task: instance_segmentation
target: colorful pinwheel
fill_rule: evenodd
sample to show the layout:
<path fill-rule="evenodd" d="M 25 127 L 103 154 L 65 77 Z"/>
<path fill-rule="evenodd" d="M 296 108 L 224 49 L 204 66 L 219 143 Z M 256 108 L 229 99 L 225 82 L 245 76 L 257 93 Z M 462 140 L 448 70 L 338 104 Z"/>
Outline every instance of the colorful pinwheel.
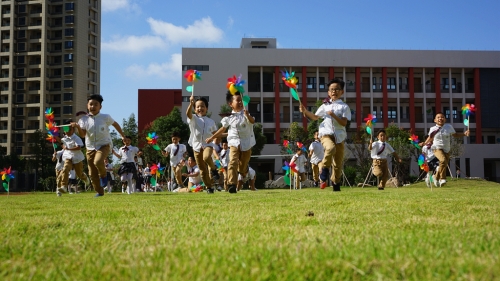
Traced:
<path fill-rule="evenodd" d="M 53 108 L 46 108 L 45 113 L 45 118 L 47 118 L 47 120 L 52 121 L 54 120 L 54 113 L 52 109 Z"/>
<path fill-rule="evenodd" d="M 57 138 L 55 137 L 59 136 L 59 128 L 58 128 L 56 123 L 55 123 L 52 118 L 48 123 L 45 123 L 45 127 L 47 131 L 47 135 L 46 140 L 50 141 L 53 144 L 54 152 L 57 146 L 56 141 L 57 143 Z"/>
<path fill-rule="evenodd" d="M 215 165 L 218 171 L 223 172 L 225 171 L 224 168 L 221 163 L 220 160 L 216 159 L 218 160 L 215 160 Z"/>
<path fill-rule="evenodd" d="M 161 167 L 161 165 L 159 162 L 158 164 L 154 164 L 150 167 L 150 171 L 151 175 L 152 176 L 150 181 L 152 185 L 156 186 L 157 179 L 160 175 L 164 174 L 165 167 Z"/>
<path fill-rule="evenodd" d="M 194 83 L 198 81 L 201 81 L 201 72 L 200 72 L 196 70 L 187 70 L 184 76 L 186 78 L 187 82 L 192 83 L 192 85 L 186 87 L 186 89 L 187 91 L 192 93 L 192 97 L 194 94 Z"/>
<path fill-rule="evenodd" d="M 293 154 L 293 152 L 290 148 L 290 145 L 288 140 L 284 140 L 283 143 L 283 147 L 287 148 L 288 155 L 289 154 Z"/>
<path fill-rule="evenodd" d="M 148 133 L 148 137 L 147 135 L 146 139 L 148 143 L 148 144 L 152 145 L 153 148 L 158 151 L 160 150 L 159 146 L 157 145 L 158 135 L 157 136 L 155 132 L 151 132 L 153 133 Z"/>
<path fill-rule="evenodd" d="M 376 124 L 377 120 L 375 116 L 369 113 L 367 118 L 364 118 L 364 120 L 366 123 L 366 130 L 368 134 L 372 135 L 373 126 Z"/>
<path fill-rule="evenodd" d="M 290 93 L 295 100 L 299 101 L 300 105 L 301 103 L 301 101 L 299 97 L 298 98 L 297 87 L 298 79 L 295 77 L 294 76 L 295 72 L 291 72 L 291 74 L 290 75 L 286 69 L 285 72 L 281 71 L 282 75 L 282 79 L 285 84 L 285 85 L 289 87 Z"/>
<path fill-rule="evenodd" d="M 195 186 L 192 186 L 189 190 L 189 192 L 193 192 L 193 193 L 202 191 L 203 189 L 204 184 L 202 183 Z"/>
<path fill-rule="evenodd" d="M 420 146 L 418 145 L 419 143 L 419 139 L 417 135 L 412 134 L 410 138 L 409 139 L 411 143 L 412 144 L 418 149 L 420 149 Z"/>
<path fill-rule="evenodd" d="M 240 74 L 237 78 L 234 74 L 233 77 L 228 77 L 226 87 L 233 96 L 238 91 L 241 95 L 244 106 L 247 106 L 251 98 L 247 95 L 243 95 L 245 91 L 243 86 L 245 82 L 246 81 L 241 79 L 242 75 Z"/>
<path fill-rule="evenodd" d="M 6 182 L 3 182 L 3 186 L 6 191 L 9 192 L 9 183 L 11 179 L 14 179 L 14 176 L 12 170 L 11 172 L 11 167 L 7 168 L 3 168 L 3 171 L 0 171 L 0 173 L 2 181 L 4 181 Z"/>
<path fill-rule="evenodd" d="M 466 105 L 462 107 L 462 114 L 465 115 L 466 119 L 463 120 L 464 125 L 468 127 L 469 129 L 469 123 L 470 115 L 474 114 L 476 110 L 476 108 L 474 104 L 466 104 Z"/>
<path fill-rule="evenodd" d="M 429 172 L 429 167 L 425 159 L 425 158 L 424 154 L 421 154 L 418 159 L 418 164 L 420 168 L 421 169 L 427 172 Z"/>
<path fill-rule="evenodd" d="M 302 142 L 297 142 L 296 144 L 298 148 L 302 149 L 305 153 L 307 153 L 307 149 L 304 144 L 300 143 Z"/>

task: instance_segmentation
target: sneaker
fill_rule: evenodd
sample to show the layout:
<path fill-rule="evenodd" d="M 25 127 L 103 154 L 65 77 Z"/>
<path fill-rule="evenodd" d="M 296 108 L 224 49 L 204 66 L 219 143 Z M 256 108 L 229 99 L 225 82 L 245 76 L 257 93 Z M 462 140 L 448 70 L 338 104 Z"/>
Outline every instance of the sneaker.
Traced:
<path fill-rule="evenodd" d="M 122 187 L 122 193 L 125 193 L 125 191 Z"/>
<path fill-rule="evenodd" d="M 327 186 L 327 182 L 325 181 L 326 182 L 322 182 L 324 181 L 320 182 L 320 189 L 325 189 Z"/>
<path fill-rule="evenodd" d="M 220 192 L 224 189 L 220 186 L 218 186 L 217 189 L 218 192 Z"/>
<path fill-rule="evenodd" d="M 430 184 L 429 175 L 428 173 L 425 179 L 426 186 L 430 188 L 431 187 Z"/>
<path fill-rule="evenodd" d="M 314 184 L 315 187 L 318 187 L 319 185 L 319 181 L 315 181 Z"/>
<path fill-rule="evenodd" d="M 57 195 L 59 197 L 63 196 L 62 195 L 58 190 Z"/>
<path fill-rule="evenodd" d="M 328 168 L 323 168 L 319 176 L 320 177 L 320 181 L 322 182 L 326 182 L 328 180 L 329 172 Z"/>
<path fill-rule="evenodd" d="M 219 174 L 217 170 L 212 170 L 211 172 L 212 176 L 212 180 L 215 181 L 219 180 L 220 176 L 219 178 Z"/>
<path fill-rule="evenodd" d="M 207 188 L 207 193 L 209 194 L 213 194 L 215 190 L 214 188 Z"/>
<path fill-rule="evenodd" d="M 384 190 L 384 188 L 382 187 L 378 187 L 378 190 Z"/>
<path fill-rule="evenodd" d="M 436 187 L 440 187 L 439 186 L 438 182 L 436 178 L 433 178 L 433 183 Z"/>
<path fill-rule="evenodd" d="M 340 187 L 340 183 L 335 184 L 334 182 L 333 187 L 333 191 L 335 192 L 339 192 L 341 191 Z"/>
<path fill-rule="evenodd" d="M 94 197 L 101 197 L 105 195 L 103 194 L 96 193 Z"/>
<path fill-rule="evenodd" d="M 74 193 L 70 191 L 69 194 L 74 194 Z"/>
<path fill-rule="evenodd" d="M 60 187 L 56 190 L 60 193 L 66 193 L 68 191 L 66 186 L 62 186 Z"/>
<path fill-rule="evenodd" d="M 444 186 L 446 184 L 446 180 L 442 179 L 438 181 L 440 182 L 439 183 L 440 187 Z"/>
<path fill-rule="evenodd" d="M 237 193 L 236 185 L 229 185 L 228 189 L 229 193 Z"/>
<path fill-rule="evenodd" d="M 107 177 L 103 177 L 101 178 L 100 179 L 100 183 L 101 187 L 106 187 L 108 182 Z"/>

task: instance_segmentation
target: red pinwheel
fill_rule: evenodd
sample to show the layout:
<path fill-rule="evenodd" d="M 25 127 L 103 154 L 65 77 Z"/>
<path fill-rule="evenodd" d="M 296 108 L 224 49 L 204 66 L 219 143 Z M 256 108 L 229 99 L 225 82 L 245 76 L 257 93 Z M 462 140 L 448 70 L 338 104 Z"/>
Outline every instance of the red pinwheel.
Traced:
<path fill-rule="evenodd" d="M 14 179 L 14 176 L 12 172 L 11 167 L 7 168 L 3 168 L 3 171 L 0 171 L 0 173 L 2 181 L 4 181 L 6 182 L 3 182 L 3 186 L 6 191 L 9 192 L 9 183 L 11 179 Z"/>
<path fill-rule="evenodd" d="M 45 115 L 45 119 L 46 117 L 49 121 L 53 121 L 54 119 L 54 113 L 52 109 L 53 108 L 46 108 Z"/>
<path fill-rule="evenodd" d="M 375 124 L 377 121 L 376 117 L 374 115 L 370 114 L 369 113 L 367 118 L 364 118 L 364 120 L 366 123 L 366 130 L 368 134 L 372 135 L 372 129 Z"/>
<path fill-rule="evenodd" d="M 227 81 L 226 87 L 233 96 L 237 91 L 241 94 L 243 103 L 245 107 L 247 106 L 251 98 L 247 95 L 243 95 L 245 91 L 243 85 L 245 84 L 245 80 L 241 80 L 242 75 L 240 74 L 237 78 L 234 74 L 233 76 L 228 78 Z"/>
<path fill-rule="evenodd" d="M 419 143 L 419 139 L 417 135 L 412 134 L 410 138 L 409 139 L 411 143 L 412 144 L 418 149 L 420 149 L 420 146 L 418 145 Z"/>
<path fill-rule="evenodd" d="M 152 145 L 153 148 L 158 151 L 160 150 L 159 146 L 157 145 L 158 135 L 157 136 L 155 132 L 151 132 L 153 133 L 148 133 L 148 137 L 147 135 L 146 139 L 148 143 L 148 144 Z"/>
<path fill-rule="evenodd" d="M 200 72 L 196 70 L 187 70 L 184 76 L 186 78 L 187 82 L 192 83 L 192 85 L 186 87 L 186 90 L 191 93 L 192 93 L 192 97 L 194 94 L 194 83 L 198 81 L 201 81 L 201 72 Z"/>
<path fill-rule="evenodd" d="M 463 122 L 463 124 L 469 128 L 469 123 L 470 115 L 474 114 L 476 112 L 476 108 L 474 104 L 466 104 L 466 105 L 462 107 L 462 114 L 465 115 L 466 119 L 465 118 Z"/>
<path fill-rule="evenodd" d="M 300 142 L 295 143 L 297 144 L 297 147 L 301 149 L 305 152 L 307 152 L 307 147 L 306 149 L 305 145 Z"/>
<path fill-rule="evenodd" d="M 286 69 L 285 72 L 281 71 L 282 75 L 282 79 L 285 84 L 285 85 L 289 87 L 290 93 L 295 100 L 299 101 L 300 105 L 301 103 L 299 96 L 298 98 L 297 87 L 298 79 L 295 77 L 294 76 L 295 72 L 291 72 L 290 75 Z"/>

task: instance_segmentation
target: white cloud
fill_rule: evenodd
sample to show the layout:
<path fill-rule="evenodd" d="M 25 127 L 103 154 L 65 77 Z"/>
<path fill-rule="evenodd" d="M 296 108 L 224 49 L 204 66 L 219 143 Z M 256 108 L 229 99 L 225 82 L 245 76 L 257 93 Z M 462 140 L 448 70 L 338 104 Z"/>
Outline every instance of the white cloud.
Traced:
<path fill-rule="evenodd" d="M 230 16 L 229 15 L 227 26 L 228 24 L 228 28 L 232 28 L 232 27 L 234 24 L 234 19 Z"/>
<path fill-rule="evenodd" d="M 146 67 L 139 65 L 135 64 L 130 66 L 126 69 L 126 74 L 130 77 L 135 79 L 139 79 L 145 77 L 154 76 L 171 80 L 178 80 L 181 75 L 182 65 L 182 56 L 179 52 L 171 55 L 170 61 L 161 64 L 157 63 L 151 63 Z"/>
<path fill-rule="evenodd" d="M 138 53 L 143 51 L 147 49 L 166 48 L 166 44 L 163 39 L 157 36 L 152 36 L 146 35 L 144 36 L 129 36 L 121 38 L 117 38 L 112 41 L 108 42 L 103 42 L 102 47 L 103 51 L 110 51 L 127 52 Z"/>
<path fill-rule="evenodd" d="M 165 22 L 160 20 L 156 20 L 152 18 L 148 18 L 148 22 L 152 30 L 155 34 L 166 38 L 168 42 L 175 44 L 188 44 L 193 42 L 214 43 L 219 42 L 223 36 L 223 31 L 215 26 L 209 16 L 200 20 L 196 20 L 193 24 L 186 27 L 177 26 L 171 23 Z"/>
<path fill-rule="evenodd" d="M 115 11 L 116 10 L 124 8 L 128 8 L 130 5 L 129 0 L 105 0 L 101 2 L 103 12 Z"/>

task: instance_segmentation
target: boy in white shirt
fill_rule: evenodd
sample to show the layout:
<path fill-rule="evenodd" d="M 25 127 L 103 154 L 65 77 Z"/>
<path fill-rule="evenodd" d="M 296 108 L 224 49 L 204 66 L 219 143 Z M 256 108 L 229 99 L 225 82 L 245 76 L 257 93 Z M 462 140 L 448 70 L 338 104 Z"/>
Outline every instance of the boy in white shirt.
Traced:
<path fill-rule="evenodd" d="M 166 157 L 170 156 L 170 164 L 174 172 L 175 177 L 177 185 L 180 189 L 184 187 L 182 179 L 182 169 L 184 165 L 184 157 L 187 151 L 185 145 L 179 143 L 180 139 L 178 132 L 173 132 L 171 139 L 172 143 L 167 146 L 161 154 Z"/>
<path fill-rule="evenodd" d="M 387 136 L 385 130 L 381 129 L 377 135 L 378 141 L 374 142 L 374 144 L 371 138 L 368 148 L 371 152 L 371 157 L 373 160 L 372 166 L 374 167 L 372 172 L 379 180 L 378 190 L 384 190 L 387 181 L 389 177 L 389 172 L 387 162 L 387 157 L 392 155 L 396 158 L 399 163 L 401 160 L 395 151 L 389 143 L 386 143 Z"/>
<path fill-rule="evenodd" d="M 228 145 L 227 139 L 223 139 L 222 142 L 222 148 L 220 152 L 219 158 L 221 163 L 221 165 L 224 169 L 222 173 L 223 177 L 223 182 L 224 190 L 228 192 L 228 171 L 229 157 L 230 151 Z"/>
<path fill-rule="evenodd" d="M 237 92 L 233 95 L 228 91 L 226 95 L 226 101 L 232 109 L 232 115 L 225 117 L 221 120 L 222 126 L 213 136 L 207 139 L 207 142 L 211 141 L 216 138 L 221 137 L 227 128 L 228 132 L 227 140 L 230 151 L 228 170 L 228 189 L 229 193 L 237 193 L 238 171 L 244 177 L 246 176 L 248 169 L 248 165 L 252 152 L 252 148 L 256 143 L 253 129 L 254 119 L 244 107 L 241 94 Z"/>
<path fill-rule="evenodd" d="M 139 151 L 138 148 L 131 145 L 131 136 L 125 136 L 124 141 L 124 146 L 119 149 L 116 153 L 113 149 L 113 154 L 119 158 L 121 165 L 118 171 L 122 184 L 127 183 L 127 193 L 130 194 L 135 192 L 135 186 L 133 182 L 134 175 L 137 173 L 136 167 L 136 163 L 134 158 Z"/>
<path fill-rule="evenodd" d="M 187 192 L 188 190 L 188 193 L 190 188 L 197 185 L 201 183 L 202 179 L 200 175 L 202 173 L 201 172 L 193 158 L 194 157 L 190 157 L 188 158 L 187 167 L 187 173 L 181 174 L 184 176 L 190 178 L 188 179 L 188 183 Z M 181 191 L 180 188 L 179 191 Z"/>
<path fill-rule="evenodd" d="M 64 163 L 63 169 L 60 176 L 62 177 L 61 187 L 58 189 L 59 193 L 64 193 L 68 191 L 69 174 L 71 170 L 75 170 L 77 176 L 86 183 L 86 185 L 90 184 L 87 176 L 83 172 L 83 161 L 85 157 L 81 151 L 81 147 L 83 147 L 83 143 L 81 139 L 78 135 L 74 134 L 74 128 L 70 126 L 64 137 L 60 138 L 56 137 L 64 144 L 66 148 L 62 156 L 62 159 Z M 71 124 L 73 120 L 68 120 L 66 124 Z"/>
<path fill-rule="evenodd" d="M 294 164 L 295 164 L 298 172 L 296 177 L 295 186 L 296 189 L 300 189 L 300 184 L 306 180 L 305 173 L 305 166 L 307 162 L 307 161 L 306 157 L 301 153 L 303 152 L 301 148 L 297 147 L 296 152 L 296 153 L 292 158 L 289 165 Z"/>
<path fill-rule="evenodd" d="M 101 113 L 103 99 L 101 95 L 94 94 L 87 98 L 87 103 L 88 115 L 84 116 L 76 123 L 72 123 L 72 126 L 77 127 L 79 135 L 84 136 L 87 150 L 86 154 L 87 158 L 88 166 L 93 187 L 97 193 L 95 197 L 105 196 L 103 187 L 107 186 L 107 176 L 104 163 L 104 159 L 108 157 L 112 148 L 112 143 L 109 131 L 109 126 L 112 125 L 124 140 L 124 134 L 120 126 L 110 115 Z"/>
<path fill-rule="evenodd" d="M 78 183 L 76 179 L 76 173 L 74 169 L 72 169 L 69 174 L 68 188 L 69 194 L 73 194 L 72 190 L 74 190 L 74 193 L 79 193 L 78 188 Z"/>
<path fill-rule="evenodd" d="M 425 144 L 431 144 L 434 148 L 434 154 L 439 160 L 439 167 L 434 178 L 434 184 L 437 186 L 443 186 L 446 182 L 446 174 L 448 163 L 450 158 L 451 142 L 451 136 L 459 138 L 457 137 L 469 136 L 469 130 L 467 130 L 463 133 L 456 133 L 453 127 L 449 124 L 445 124 L 446 120 L 445 116 L 442 112 L 438 112 L 435 117 L 434 121 L 436 124 L 436 126 L 431 127 L 429 131 L 429 137 L 426 139 Z"/>
<path fill-rule="evenodd" d="M 315 133 L 314 131 L 314 136 L 315 140 L 310 144 L 309 149 L 309 156 L 312 170 L 313 174 L 313 178 L 315 186 L 318 187 L 319 185 L 319 176 L 320 164 L 324 157 L 324 150 L 319 138 L 319 133 L 317 130 Z"/>
<path fill-rule="evenodd" d="M 201 172 L 201 176 L 207 188 L 207 193 L 214 193 L 214 188 L 212 188 L 213 181 L 217 181 L 219 178 L 218 172 L 212 159 L 213 147 L 212 141 L 207 141 L 205 140 L 217 130 L 217 126 L 213 120 L 206 116 L 208 108 L 208 101 L 204 98 L 200 98 L 195 101 L 193 96 L 191 96 L 189 105 L 186 114 L 191 133 L 188 143 L 193 147 L 194 156 L 197 164 Z M 192 112 L 194 105 L 195 116 Z"/>
<path fill-rule="evenodd" d="M 428 166 L 429 170 L 427 173 L 425 180 L 427 187 L 431 187 L 431 179 L 434 172 L 438 170 L 439 160 L 435 157 L 434 152 L 434 148 L 431 143 L 430 143 L 426 145 L 423 143 L 418 144 L 423 147 L 422 148 L 422 153 L 424 156 Z M 428 137 L 428 135 L 425 135 L 424 137 L 425 141 Z"/>
<path fill-rule="evenodd" d="M 240 174 L 238 176 L 238 191 L 239 191 L 243 188 L 243 184 L 249 181 L 249 186 L 250 190 L 255 191 L 257 191 L 256 187 L 255 189 L 256 174 L 255 170 L 253 170 L 249 165 L 248 167 L 248 171 L 245 177 L 241 177 L 243 176 Z"/>
<path fill-rule="evenodd" d="M 333 173 L 331 177 L 333 184 L 333 191 L 340 191 L 340 183 L 343 169 L 344 143 L 347 136 L 345 127 L 351 118 L 351 112 L 349 106 L 340 99 L 344 93 L 345 82 L 339 78 L 335 78 L 328 83 L 328 94 L 330 99 L 324 104 L 319 107 L 316 113 L 309 112 L 303 104 L 299 107 L 300 111 L 305 114 L 308 118 L 314 120 L 323 119 L 319 126 L 319 137 L 325 152 L 324 158 L 321 163 L 321 172 L 319 176 L 320 180 L 320 188 L 323 189 L 327 186 L 327 182 L 329 174 L 329 169 L 332 165 L 333 159 Z"/>

